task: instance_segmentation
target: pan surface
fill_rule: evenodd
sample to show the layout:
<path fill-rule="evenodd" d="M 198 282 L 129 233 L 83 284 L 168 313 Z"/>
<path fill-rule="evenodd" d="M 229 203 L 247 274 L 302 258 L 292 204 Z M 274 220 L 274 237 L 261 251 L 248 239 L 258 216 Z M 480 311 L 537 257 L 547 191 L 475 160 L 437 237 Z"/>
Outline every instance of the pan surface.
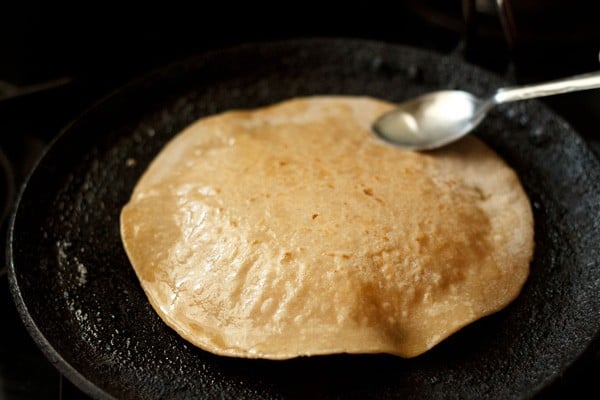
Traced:
<path fill-rule="evenodd" d="M 437 88 L 462 88 L 483 96 L 504 83 L 472 66 L 420 50 L 373 42 L 332 39 L 304 40 L 245 46 L 213 53 L 159 70 L 125 87 L 83 115 L 55 140 L 24 186 L 9 232 L 8 257 L 11 289 L 21 315 L 30 333 L 49 359 L 79 387 L 96 398 L 244 398 L 261 399 L 298 398 L 530 398 L 546 386 L 582 353 L 600 329 L 600 218 L 600 165 L 583 142 L 564 121 L 535 101 L 497 107 L 476 132 L 517 171 L 532 203 L 536 224 L 536 250 L 529 279 L 518 299 L 503 311 L 468 326 L 423 356 L 408 360 L 386 355 L 335 355 L 280 361 L 234 359 L 215 356 L 188 344 L 162 322 L 149 305 L 120 243 L 119 214 L 143 170 L 171 137 L 199 117 L 234 108 L 253 108 L 296 96 L 319 94 L 367 95 L 397 101 Z"/>

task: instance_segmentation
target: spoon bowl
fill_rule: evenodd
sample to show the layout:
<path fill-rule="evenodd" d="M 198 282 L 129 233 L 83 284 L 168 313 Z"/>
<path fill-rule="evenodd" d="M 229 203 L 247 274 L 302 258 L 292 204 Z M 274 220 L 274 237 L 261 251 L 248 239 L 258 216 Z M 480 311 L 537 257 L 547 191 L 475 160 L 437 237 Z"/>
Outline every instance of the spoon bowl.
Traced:
<path fill-rule="evenodd" d="M 468 92 L 455 90 L 451 91 L 439 91 L 426 94 L 399 104 L 395 109 L 380 116 L 372 126 L 373 132 L 379 137 L 395 145 L 412 150 L 429 150 L 441 147 L 459 139 L 473 130 L 485 117 L 490 109 L 501 103 L 520 100 L 600 87 L 600 71 L 540 84 L 518 87 L 498 89 L 493 96 L 486 99 L 481 99 Z"/>

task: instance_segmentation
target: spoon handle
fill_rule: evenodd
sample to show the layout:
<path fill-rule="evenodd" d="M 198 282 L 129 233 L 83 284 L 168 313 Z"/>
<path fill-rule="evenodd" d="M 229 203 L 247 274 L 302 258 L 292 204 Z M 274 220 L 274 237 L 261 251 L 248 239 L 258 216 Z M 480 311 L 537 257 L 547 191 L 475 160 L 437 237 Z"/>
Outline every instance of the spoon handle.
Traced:
<path fill-rule="evenodd" d="M 552 81 L 544 83 L 515 87 L 502 88 L 497 91 L 493 97 L 493 102 L 496 104 L 546 96 L 596 88 L 600 88 L 600 71 L 597 72 L 589 73 Z"/>

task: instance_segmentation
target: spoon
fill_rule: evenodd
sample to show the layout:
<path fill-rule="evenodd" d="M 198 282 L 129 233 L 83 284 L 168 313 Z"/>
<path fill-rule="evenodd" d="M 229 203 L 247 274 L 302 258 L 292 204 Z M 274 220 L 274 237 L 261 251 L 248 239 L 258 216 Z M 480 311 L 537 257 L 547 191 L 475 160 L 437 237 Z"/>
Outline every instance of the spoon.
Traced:
<path fill-rule="evenodd" d="M 426 94 L 399 104 L 395 109 L 380 116 L 372 125 L 372 129 L 377 136 L 391 143 L 403 148 L 415 150 L 426 150 L 435 149 L 460 139 L 475 128 L 495 105 L 503 103 L 558 94 L 596 88 L 600 88 L 600 72 L 595 72 L 538 84 L 516 87 L 500 88 L 490 97 L 486 99 L 481 99 L 468 92 L 455 90 L 449 91 L 439 91 Z"/>

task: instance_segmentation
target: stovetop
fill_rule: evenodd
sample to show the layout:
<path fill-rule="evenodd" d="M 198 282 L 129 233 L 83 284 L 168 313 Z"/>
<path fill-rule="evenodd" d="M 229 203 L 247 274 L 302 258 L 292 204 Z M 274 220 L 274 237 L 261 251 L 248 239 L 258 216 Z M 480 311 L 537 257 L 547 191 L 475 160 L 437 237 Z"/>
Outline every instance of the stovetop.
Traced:
<path fill-rule="evenodd" d="M 2 167 L 0 216 L 6 216 L 15 199 L 16 193 L 44 148 L 66 124 L 99 99 L 128 80 L 151 69 L 212 49 L 244 42 L 314 36 L 334 36 L 357 37 L 391 42 L 425 48 L 462 57 L 516 83 L 532 82 L 597 69 L 598 60 L 595 52 L 577 62 L 557 59 L 552 65 L 541 65 L 542 61 L 518 63 L 509 51 L 495 40 L 473 44 L 465 41 L 463 35 L 420 18 L 406 5 L 393 17 L 376 17 L 372 11 L 360 17 L 372 21 L 357 28 L 356 19 L 347 20 L 336 25 L 326 18 L 318 19 L 308 30 L 304 25 L 273 22 L 259 29 L 247 23 L 234 30 L 223 29 L 216 34 L 206 27 L 194 27 L 195 19 L 189 16 L 178 22 L 163 22 L 175 17 L 182 18 L 182 12 L 157 10 L 143 16 L 150 19 L 141 22 L 131 11 L 118 18 L 115 26 L 86 25 L 86 19 L 71 20 L 54 8 L 49 14 L 39 6 L 34 12 L 32 25 L 25 28 L 19 26 L 26 18 L 17 19 L 6 31 L 24 33 L 19 37 L 12 37 L 3 53 L 0 45 L 0 163 Z M 4 270 L 0 277 L 0 399 L 87 399 L 85 395 L 61 376 L 39 351 L 25 330 L 12 303 Z M 600 157 L 600 91 L 591 91 L 550 98 L 543 101 L 571 124 Z M 564 375 L 539 395 L 539 399 L 561 398 L 578 393 L 598 393 L 597 377 L 600 370 L 600 347 L 597 341 Z M 83 45 L 79 47 L 78 33 L 83 32 Z M 112 15 L 110 10 L 103 9 L 100 16 Z M 0 235 L 5 236 L 6 217 Z M 135 17 L 137 22 L 125 27 Z M 54 33 L 47 33 L 62 24 Z"/>

